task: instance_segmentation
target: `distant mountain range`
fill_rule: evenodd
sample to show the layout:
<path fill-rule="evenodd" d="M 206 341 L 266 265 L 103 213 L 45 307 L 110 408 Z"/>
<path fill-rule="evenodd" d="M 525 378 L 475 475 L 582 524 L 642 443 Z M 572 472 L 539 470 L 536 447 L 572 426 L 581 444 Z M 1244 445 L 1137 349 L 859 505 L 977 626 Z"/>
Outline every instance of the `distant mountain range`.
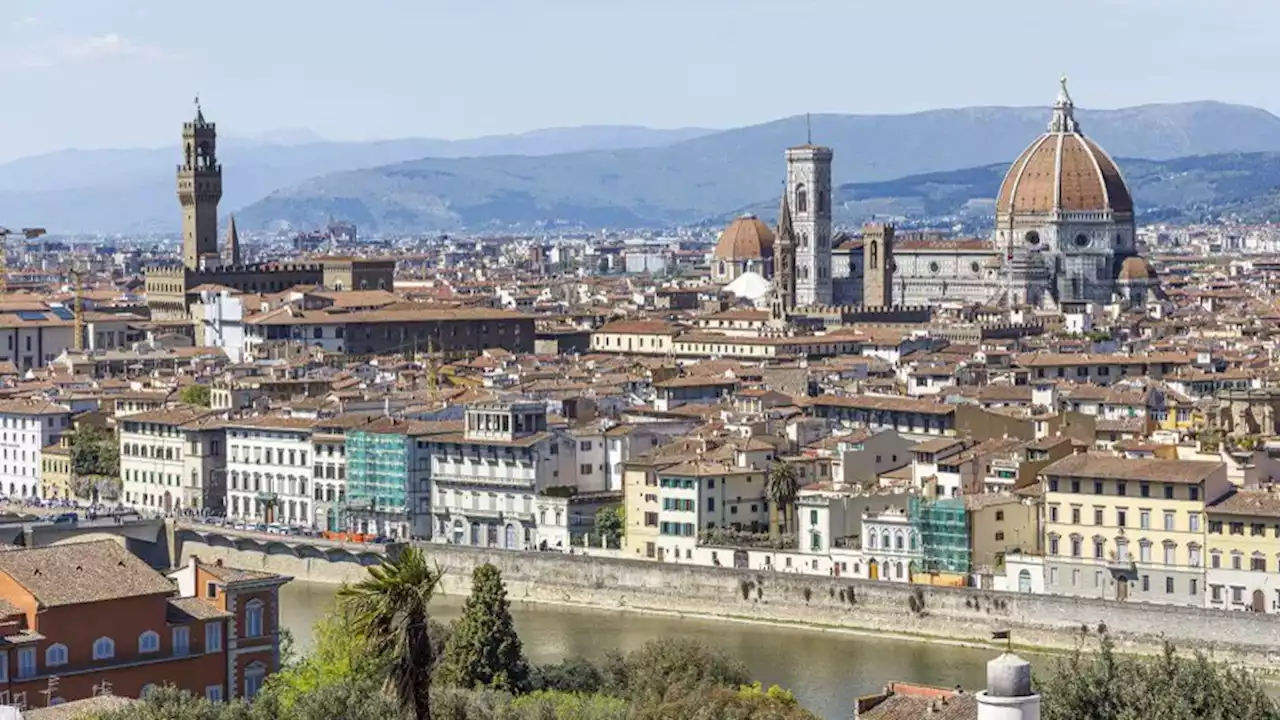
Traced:
<path fill-rule="evenodd" d="M 667 144 L 714 132 L 701 128 L 657 129 L 629 126 L 587 126 L 545 129 L 519 134 L 482 137 L 464 140 L 410 139 L 364 142 L 310 141 L 314 136 L 304 130 L 290 129 L 251 138 L 228 136 L 219 139 L 219 155 L 224 167 L 224 195 L 221 207 L 224 213 L 238 209 L 279 189 L 334 172 L 378 166 L 423 157 L 459 158 L 488 155 L 538 156 L 606 148 L 636 148 Z M 66 150 L 0 163 L 0 226 L 42 225 L 54 232 L 176 232 L 181 228 L 173 179 L 180 148 L 176 135 L 172 147 L 148 149 Z"/>
<path fill-rule="evenodd" d="M 1138 210 L 1139 222 L 1200 222 L 1229 216 L 1251 223 L 1280 220 L 1280 152 L 1207 154 L 1166 160 L 1118 159 Z M 836 221 L 854 225 L 876 218 L 949 219 L 972 228 L 987 229 L 994 218 L 994 199 L 1010 164 L 999 163 L 966 169 L 914 175 L 890 181 L 842 184 L 833 189 Z M 764 201 L 748 209 L 771 219 L 776 215 L 776 201 Z M 717 219 L 728 222 L 728 215 Z"/>
<path fill-rule="evenodd" d="M 240 228 L 315 227 L 331 216 L 355 222 L 365 231 L 418 232 L 464 228 L 478 230 L 517 226 L 637 227 L 717 221 L 747 209 L 773 208 L 784 176 L 782 150 L 805 139 L 805 118 L 794 117 L 754 126 L 722 131 L 605 127 L 571 128 L 465 141 L 406 140 L 372 143 L 224 144 L 224 214 L 235 211 Z M 842 218 L 849 221 L 871 213 L 940 216 L 985 211 L 1007 164 L 1048 124 L 1047 108 L 967 108 L 898 115 L 814 115 L 812 140 L 833 147 Z M 1076 113 L 1083 130 L 1117 158 L 1145 158 L 1120 162 L 1142 210 L 1171 218 L 1215 211 L 1224 202 L 1256 212 L 1276 185 L 1273 152 L 1280 152 L 1280 119 L 1261 109 L 1210 102 L 1195 102 Z M 177 144 L 171 149 L 135 151 L 66 151 L 0 165 L 0 218 L 11 224 L 43 224 L 54 230 L 176 231 L 179 220 L 172 180 Z"/>

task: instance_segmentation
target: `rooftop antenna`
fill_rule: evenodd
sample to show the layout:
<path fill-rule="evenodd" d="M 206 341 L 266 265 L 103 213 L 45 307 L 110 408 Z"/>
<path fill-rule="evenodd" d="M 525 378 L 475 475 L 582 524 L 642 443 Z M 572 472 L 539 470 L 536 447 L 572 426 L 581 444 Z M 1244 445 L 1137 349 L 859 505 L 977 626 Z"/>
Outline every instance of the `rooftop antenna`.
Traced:
<path fill-rule="evenodd" d="M 811 118 L 810 113 L 806 111 L 806 144 L 812 145 Z"/>

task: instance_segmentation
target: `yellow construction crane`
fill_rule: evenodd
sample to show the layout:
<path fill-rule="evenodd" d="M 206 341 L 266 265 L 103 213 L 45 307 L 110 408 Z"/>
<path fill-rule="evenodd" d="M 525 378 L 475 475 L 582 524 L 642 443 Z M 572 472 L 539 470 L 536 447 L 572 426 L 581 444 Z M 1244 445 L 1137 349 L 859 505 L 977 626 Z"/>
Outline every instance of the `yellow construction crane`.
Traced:
<path fill-rule="evenodd" d="M 70 272 L 73 283 L 74 300 L 73 309 L 73 326 L 74 330 L 73 343 L 73 349 L 77 352 L 82 352 L 84 348 L 83 296 L 82 272 L 74 269 Z"/>
<path fill-rule="evenodd" d="M 433 349 L 433 343 L 428 339 L 427 350 L 427 376 L 429 396 L 432 402 L 436 401 L 438 390 L 438 381 Z"/>
<path fill-rule="evenodd" d="M 33 240 L 46 234 L 46 230 L 42 228 L 26 228 L 16 231 L 0 226 L 0 293 L 6 292 L 8 288 L 7 273 L 7 240 L 10 235 L 20 235 L 26 240 Z"/>

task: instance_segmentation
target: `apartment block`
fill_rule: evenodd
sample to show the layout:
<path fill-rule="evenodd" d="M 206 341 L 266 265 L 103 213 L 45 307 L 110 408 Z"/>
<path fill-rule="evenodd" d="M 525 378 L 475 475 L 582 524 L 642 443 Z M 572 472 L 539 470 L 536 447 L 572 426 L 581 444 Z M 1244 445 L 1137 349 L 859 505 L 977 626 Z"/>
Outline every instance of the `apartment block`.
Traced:
<path fill-rule="evenodd" d="M 55 443 L 61 435 L 71 430 L 71 412 L 68 406 L 41 400 L 2 400 L 0 404 L 0 493 L 14 498 L 30 498 L 43 497 L 40 487 L 43 466 L 42 461 L 43 448 Z"/>
<path fill-rule="evenodd" d="M 314 421 L 303 418 L 263 416 L 226 421 L 228 517 L 264 524 L 276 523 L 304 527 L 313 527 L 311 482 L 312 476 L 312 450 L 311 429 Z"/>
<path fill-rule="evenodd" d="M 1204 556 L 1206 508 L 1231 492 L 1225 466 L 1217 462 L 1122 458 L 1081 454 L 1053 462 L 1042 470 L 1045 518 L 1044 527 L 1046 593 L 1198 606 L 1205 604 Z"/>
<path fill-rule="evenodd" d="M 170 512 L 188 509 L 222 512 L 225 508 L 226 495 L 224 433 L 220 420 L 210 409 L 181 405 L 168 408 L 134 413 L 120 419 L 118 429 L 123 503 L 134 508 Z"/>

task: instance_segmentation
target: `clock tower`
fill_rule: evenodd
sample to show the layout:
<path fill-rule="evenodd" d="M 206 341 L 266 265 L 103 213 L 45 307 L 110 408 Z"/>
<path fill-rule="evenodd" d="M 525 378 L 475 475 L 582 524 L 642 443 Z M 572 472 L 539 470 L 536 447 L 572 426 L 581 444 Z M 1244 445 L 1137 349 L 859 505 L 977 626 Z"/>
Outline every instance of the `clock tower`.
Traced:
<path fill-rule="evenodd" d="M 216 154 L 216 124 L 206 122 L 197 97 L 195 118 L 183 124 L 182 134 L 183 158 L 177 169 L 177 192 L 183 211 L 183 264 L 188 270 L 220 266 L 217 236 L 217 207 L 222 194 L 222 169 Z"/>

